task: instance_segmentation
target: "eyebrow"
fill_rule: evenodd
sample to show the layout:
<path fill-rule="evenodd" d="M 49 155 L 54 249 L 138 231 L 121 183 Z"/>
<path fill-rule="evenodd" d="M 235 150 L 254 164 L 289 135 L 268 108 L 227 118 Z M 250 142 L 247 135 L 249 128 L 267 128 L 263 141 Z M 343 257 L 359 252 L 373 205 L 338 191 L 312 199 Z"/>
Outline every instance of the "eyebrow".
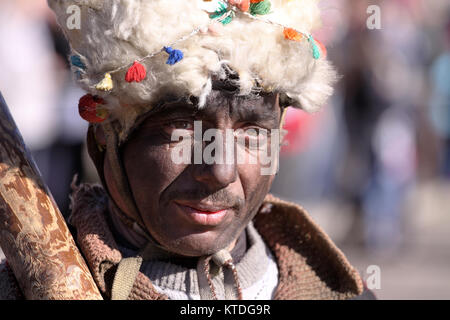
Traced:
<path fill-rule="evenodd" d="M 268 107 L 270 102 L 264 102 L 259 106 L 255 108 L 254 103 L 260 103 L 260 99 L 264 99 L 261 97 L 257 97 L 239 96 L 234 98 L 232 104 L 232 113 L 230 116 L 239 119 L 239 122 L 251 122 L 272 121 L 276 122 L 278 119 L 278 115 L 273 109 Z M 161 119 L 161 120 L 173 118 L 178 116 L 183 117 L 195 117 L 204 118 L 213 117 L 216 113 L 216 109 L 207 107 L 199 109 L 197 104 L 190 102 L 185 99 L 177 98 L 179 99 L 171 99 L 171 101 L 162 101 L 156 108 L 151 116 L 154 119 Z"/>
<path fill-rule="evenodd" d="M 236 113 L 240 119 L 245 119 L 245 121 L 256 121 L 254 122 L 263 121 L 278 121 L 278 115 L 273 109 L 268 107 L 269 102 L 265 102 L 261 105 L 257 107 L 254 107 L 253 104 L 256 100 L 252 99 L 240 99 L 235 102 L 236 108 Z"/>
<path fill-rule="evenodd" d="M 242 107 L 237 110 L 238 117 L 241 119 L 245 119 L 247 121 L 262 121 L 260 120 L 269 121 L 276 121 L 278 117 L 274 110 L 262 107 L 261 110 L 256 111 L 256 110 L 249 109 L 244 107 Z"/>
<path fill-rule="evenodd" d="M 157 108 L 157 110 L 152 114 L 152 118 L 158 118 L 162 119 L 169 118 L 177 116 L 194 116 L 199 108 L 195 105 L 190 103 L 184 100 L 179 101 L 165 102 L 160 104 Z"/>

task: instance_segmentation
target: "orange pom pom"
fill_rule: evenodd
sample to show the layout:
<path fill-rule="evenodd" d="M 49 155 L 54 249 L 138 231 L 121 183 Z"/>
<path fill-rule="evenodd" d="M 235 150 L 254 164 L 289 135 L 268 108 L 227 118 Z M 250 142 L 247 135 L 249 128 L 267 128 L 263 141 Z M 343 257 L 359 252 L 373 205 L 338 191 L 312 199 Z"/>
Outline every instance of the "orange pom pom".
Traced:
<path fill-rule="evenodd" d="M 250 0 L 230 0 L 227 2 L 231 5 L 238 7 L 241 11 L 246 12 L 249 10 L 250 6 Z"/>
<path fill-rule="evenodd" d="M 134 62 L 134 63 L 129 69 L 126 74 L 125 79 L 128 82 L 140 82 L 145 79 L 146 75 L 146 70 L 144 66 L 137 61 Z"/>
<path fill-rule="evenodd" d="M 249 2 L 254 3 L 258 3 L 263 1 L 265 0 L 252 0 Z"/>
<path fill-rule="evenodd" d="M 285 39 L 296 41 L 301 41 L 303 37 L 302 34 L 301 34 L 294 29 L 290 28 L 285 28 L 283 32 Z"/>
<path fill-rule="evenodd" d="M 249 10 L 250 6 L 250 0 L 242 0 L 240 5 L 238 6 L 241 11 L 246 12 Z"/>

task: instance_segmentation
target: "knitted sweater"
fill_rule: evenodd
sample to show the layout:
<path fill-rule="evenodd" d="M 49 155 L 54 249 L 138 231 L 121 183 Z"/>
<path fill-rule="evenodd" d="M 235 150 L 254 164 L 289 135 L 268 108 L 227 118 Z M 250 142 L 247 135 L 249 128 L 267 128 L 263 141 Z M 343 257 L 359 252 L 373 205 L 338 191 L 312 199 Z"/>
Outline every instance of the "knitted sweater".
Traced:
<path fill-rule="evenodd" d="M 239 238 L 238 242 L 235 248 L 231 253 L 240 280 L 240 284 L 243 294 L 243 299 L 248 300 L 268 300 L 272 299 L 278 282 L 278 271 L 276 262 L 271 252 L 254 227 L 250 222 L 245 231 Z M 187 258 L 187 261 L 178 261 L 173 259 L 169 259 L 165 261 L 157 261 L 153 260 L 144 262 L 141 267 L 142 273 L 147 276 L 158 291 L 167 295 L 169 299 L 180 300 L 200 300 L 199 284 L 196 267 L 198 258 Z M 212 282 L 216 293 L 219 299 L 225 299 L 224 284 L 224 278 L 222 273 L 216 273 L 212 278 Z M 132 257 L 138 254 L 136 251 L 119 245 L 119 249 L 124 257 Z M 240 248 L 236 251 L 238 244 Z"/>
<path fill-rule="evenodd" d="M 283 201 L 269 194 L 254 219 L 253 224 L 274 257 L 278 268 L 278 284 L 273 295 L 273 299 L 292 300 L 317 299 L 350 299 L 361 295 L 365 289 L 358 273 L 349 263 L 344 255 L 324 232 L 313 221 L 303 208 L 296 204 Z M 101 186 L 84 184 L 75 191 L 72 198 L 72 214 L 69 222 L 76 228 L 76 241 L 86 260 L 94 278 L 104 298 L 110 298 L 112 285 L 117 266 L 123 257 L 123 253 L 114 238 L 107 220 L 108 210 L 108 199 L 106 193 Z M 169 299 L 166 295 L 156 288 L 150 278 L 140 271 L 128 298 L 132 300 L 154 300 Z M 19 291 L 10 271 L 4 264 L 0 267 L 0 299 L 20 299 Z"/>

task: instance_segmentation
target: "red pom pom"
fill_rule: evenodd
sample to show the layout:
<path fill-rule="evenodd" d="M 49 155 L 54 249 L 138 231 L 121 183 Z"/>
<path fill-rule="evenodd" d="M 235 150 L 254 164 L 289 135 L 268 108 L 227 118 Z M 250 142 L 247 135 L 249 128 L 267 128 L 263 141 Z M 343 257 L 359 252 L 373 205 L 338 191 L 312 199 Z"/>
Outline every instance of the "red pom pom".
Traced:
<path fill-rule="evenodd" d="M 90 95 L 92 94 L 87 94 L 79 100 L 79 113 L 82 118 L 87 121 L 91 123 L 100 123 L 104 121 L 107 117 L 107 112 L 105 108 L 99 107 L 105 104 L 105 102 L 102 98 L 95 96 Z"/>
<path fill-rule="evenodd" d="M 145 79 L 146 75 L 146 70 L 144 66 L 137 61 L 134 62 L 134 63 L 129 69 L 126 74 L 125 79 L 126 81 L 132 83 L 130 82 L 136 81 L 134 82 L 139 82 Z"/>

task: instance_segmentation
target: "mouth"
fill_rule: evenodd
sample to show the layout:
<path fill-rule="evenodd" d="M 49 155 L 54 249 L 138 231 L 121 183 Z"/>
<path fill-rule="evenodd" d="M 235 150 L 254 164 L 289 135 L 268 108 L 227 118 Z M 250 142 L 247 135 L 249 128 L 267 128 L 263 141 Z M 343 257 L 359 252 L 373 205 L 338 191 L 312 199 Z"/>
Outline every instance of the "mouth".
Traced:
<path fill-rule="evenodd" d="M 205 226 L 216 226 L 221 224 L 232 210 L 225 206 L 210 205 L 206 204 L 198 203 L 190 203 L 184 202 L 174 201 L 175 204 L 182 216 L 187 219 L 192 223 Z"/>

